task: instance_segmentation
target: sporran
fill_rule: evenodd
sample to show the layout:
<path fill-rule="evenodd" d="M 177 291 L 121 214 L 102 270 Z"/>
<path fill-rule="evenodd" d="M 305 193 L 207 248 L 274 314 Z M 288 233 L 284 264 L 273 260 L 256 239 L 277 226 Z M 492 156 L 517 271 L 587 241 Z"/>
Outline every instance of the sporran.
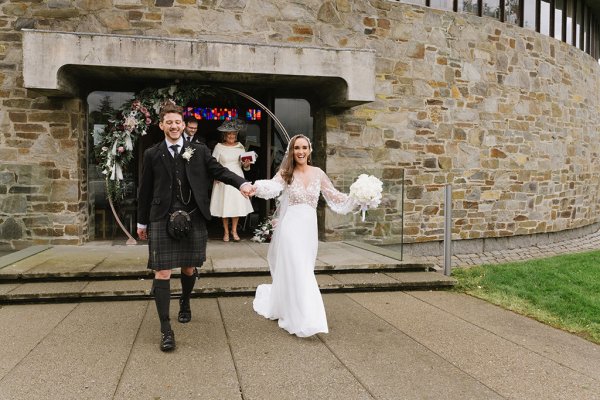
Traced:
<path fill-rule="evenodd" d="M 178 210 L 170 214 L 167 224 L 167 232 L 171 238 L 177 240 L 181 240 L 187 238 L 192 229 L 192 222 L 191 218 L 190 213 L 182 210 Z"/>

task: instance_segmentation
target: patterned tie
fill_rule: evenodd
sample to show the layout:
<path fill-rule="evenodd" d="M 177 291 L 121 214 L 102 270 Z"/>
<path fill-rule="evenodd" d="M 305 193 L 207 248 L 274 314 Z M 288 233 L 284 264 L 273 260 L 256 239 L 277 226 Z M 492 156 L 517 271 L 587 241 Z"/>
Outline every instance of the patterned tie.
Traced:
<path fill-rule="evenodd" d="M 173 144 L 175 145 L 168 146 L 172 149 L 174 157 L 176 157 L 178 154 L 178 149 L 179 145 L 177 144 Z"/>

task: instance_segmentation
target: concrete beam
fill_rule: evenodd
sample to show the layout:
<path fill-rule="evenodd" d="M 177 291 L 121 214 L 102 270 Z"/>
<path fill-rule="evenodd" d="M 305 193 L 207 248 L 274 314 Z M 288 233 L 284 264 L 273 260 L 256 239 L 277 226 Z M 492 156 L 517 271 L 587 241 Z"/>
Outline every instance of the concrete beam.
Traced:
<path fill-rule="evenodd" d="M 23 30 L 23 64 L 24 86 L 55 96 L 75 96 L 77 84 L 77 68 L 87 71 L 95 68 L 99 70 L 145 71 L 144 75 L 156 73 L 156 77 L 175 76 L 179 73 L 183 76 L 210 77 L 229 77 L 229 81 L 252 82 L 271 81 L 300 82 L 309 83 L 313 80 L 316 88 L 322 88 L 323 83 L 328 81 L 335 82 L 343 81 L 344 85 L 339 85 L 334 96 L 328 96 L 328 105 L 346 107 L 375 100 L 375 54 L 374 50 L 348 49 L 333 49 L 313 47 L 222 42 L 152 37 Z"/>

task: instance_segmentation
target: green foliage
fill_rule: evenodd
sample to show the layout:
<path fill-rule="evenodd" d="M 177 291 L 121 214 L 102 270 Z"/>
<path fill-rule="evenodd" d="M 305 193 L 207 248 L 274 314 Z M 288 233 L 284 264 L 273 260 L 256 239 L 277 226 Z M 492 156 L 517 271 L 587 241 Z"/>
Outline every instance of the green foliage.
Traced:
<path fill-rule="evenodd" d="M 254 235 L 250 240 L 261 243 L 264 242 L 270 242 L 273 234 L 274 229 L 273 222 L 273 217 L 271 216 L 264 219 L 254 231 Z"/>
<path fill-rule="evenodd" d="M 455 289 L 531 317 L 551 325 L 575 333 L 600 344 L 600 251 L 574 254 L 524 262 L 495 265 L 487 265 L 465 269 L 457 269 L 452 273 L 459 283 Z"/>

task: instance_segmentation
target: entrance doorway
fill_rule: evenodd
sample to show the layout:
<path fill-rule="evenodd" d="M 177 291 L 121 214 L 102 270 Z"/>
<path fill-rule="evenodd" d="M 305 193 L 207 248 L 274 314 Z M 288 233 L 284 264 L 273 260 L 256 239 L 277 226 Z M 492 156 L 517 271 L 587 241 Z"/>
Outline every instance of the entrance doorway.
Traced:
<path fill-rule="evenodd" d="M 195 117 L 199 120 L 198 134 L 203 135 L 211 151 L 222 136 L 216 129 L 227 119 L 238 118 L 246 122 L 246 129 L 239 134 L 239 140 L 248 151 L 252 150 L 259 154 L 256 162 L 246 174 L 246 179 L 253 181 L 257 179 L 269 179 L 275 174 L 283 157 L 287 142 L 283 134 L 263 109 L 249 100 L 240 96 L 233 99 L 229 96 L 210 96 L 200 99 L 195 99 L 184 105 L 184 113 Z M 88 176 L 90 225 L 91 240 L 125 240 L 126 236 L 115 220 L 106 195 L 105 178 L 95 156 L 94 145 L 107 123 L 125 104 L 136 96 L 135 92 L 95 91 L 87 96 L 88 112 Z M 156 124 L 148 129 L 146 135 L 139 138 L 135 146 L 133 159 L 127 169 L 123 174 L 124 184 L 123 198 L 114 206 L 124 227 L 132 236 L 136 238 L 137 208 L 137 191 L 143 153 L 145 149 L 163 140 L 164 136 Z M 313 120 L 310 103 L 302 98 L 278 97 L 274 92 L 263 89 L 257 89 L 248 93 L 272 111 L 290 134 L 302 133 L 313 139 Z M 257 225 L 269 216 L 276 202 L 253 198 L 252 203 L 255 212 L 240 220 L 238 231 L 244 240 L 251 238 Z M 222 238 L 222 225 L 219 218 L 214 218 L 208 223 L 209 238 L 214 239 Z"/>

